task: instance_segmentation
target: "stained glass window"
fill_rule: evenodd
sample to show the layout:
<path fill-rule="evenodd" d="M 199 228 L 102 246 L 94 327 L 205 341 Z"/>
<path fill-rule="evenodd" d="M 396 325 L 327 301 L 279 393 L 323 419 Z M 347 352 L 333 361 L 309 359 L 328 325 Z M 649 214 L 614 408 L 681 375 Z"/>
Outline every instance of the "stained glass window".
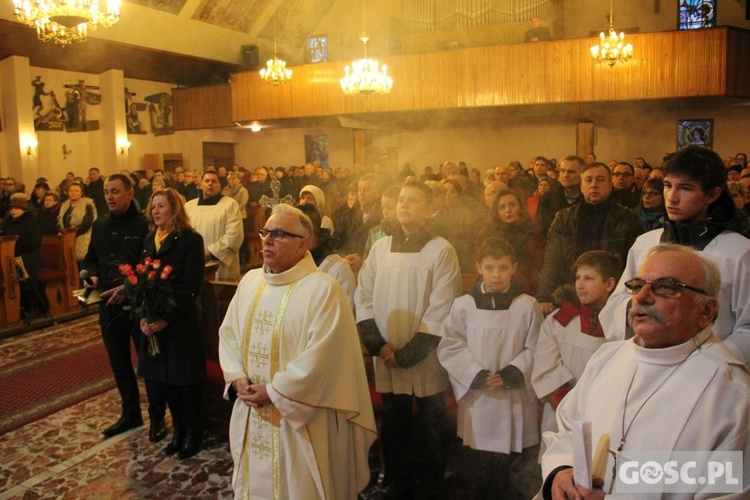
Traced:
<path fill-rule="evenodd" d="M 679 0 L 679 29 L 683 30 L 716 27 L 716 0 Z"/>
<path fill-rule="evenodd" d="M 685 120 L 678 120 L 677 137 L 677 148 L 680 149 L 689 145 L 696 145 L 703 146 L 709 149 L 713 149 L 713 138 L 714 134 L 713 125 L 713 119 L 689 119 Z"/>
<path fill-rule="evenodd" d="M 305 46 L 305 58 L 307 63 L 327 62 L 327 35 L 316 35 L 309 38 Z"/>

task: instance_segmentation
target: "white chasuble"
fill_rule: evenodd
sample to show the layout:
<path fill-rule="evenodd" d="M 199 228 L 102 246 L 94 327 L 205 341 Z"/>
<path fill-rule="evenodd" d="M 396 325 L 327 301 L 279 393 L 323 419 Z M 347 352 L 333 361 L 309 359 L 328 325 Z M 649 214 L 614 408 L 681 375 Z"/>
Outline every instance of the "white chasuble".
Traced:
<path fill-rule="evenodd" d="M 271 274 L 264 269 L 251 271 L 240 283 L 220 330 L 219 355 L 228 390 L 229 383 L 248 376 L 252 384 L 265 384 L 272 403 L 253 410 L 239 400 L 235 401 L 230 424 L 230 444 L 234 463 L 233 484 L 236 499 L 354 498 L 369 482 L 368 450 L 375 437 L 375 425 L 358 338 L 351 309 L 343 290 L 332 278 L 318 271 L 309 254 L 285 273 Z"/>

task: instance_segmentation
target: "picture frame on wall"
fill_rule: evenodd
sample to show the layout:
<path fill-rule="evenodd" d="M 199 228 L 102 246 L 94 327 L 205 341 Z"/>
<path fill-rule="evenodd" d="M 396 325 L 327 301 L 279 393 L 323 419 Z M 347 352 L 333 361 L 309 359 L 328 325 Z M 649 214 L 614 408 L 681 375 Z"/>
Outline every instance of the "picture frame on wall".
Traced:
<path fill-rule="evenodd" d="M 677 126 L 677 150 L 681 149 L 689 145 L 696 145 L 703 146 L 709 149 L 713 149 L 714 129 L 714 119 L 679 119 Z"/>
<path fill-rule="evenodd" d="M 306 163 L 313 163 L 314 161 L 318 161 L 322 167 L 328 167 L 328 138 L 327 134 L 321 134 L 319 135 L 305 135 L 305 159 Z"/>

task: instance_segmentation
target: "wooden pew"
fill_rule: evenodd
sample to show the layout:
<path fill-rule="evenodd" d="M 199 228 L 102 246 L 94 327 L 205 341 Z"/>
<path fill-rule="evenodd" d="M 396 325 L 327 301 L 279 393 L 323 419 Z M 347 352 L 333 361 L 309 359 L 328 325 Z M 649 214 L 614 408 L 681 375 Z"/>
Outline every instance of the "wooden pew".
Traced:
<path fill-rule="evenodd" d="M 43 235 L 40 253 L 40 261 L 39 282 L 44 285 L 45 293 L 50 309 L 50 313 L 53 317 L 58 316 L 78 307 L 78 302 L 73 296 L 73 291 L 78 288 L 78 267 L 75 255 L 75 244 L 76 228 L 70 228 L 57 235 Z"/>
<path fill-rule="evenodd" d="M 17 279 L 17 273 L 14 260 L 15 245 L 18 238 L 17 236 L 0 236 L 0 287 L 2 287 L 2 299 L 0 302 L 0 320 L 2 320 L 2 327 L 12 326 L 20 322 L 20 304 L 21 300 L 20 293 L 20 288 Z"/>

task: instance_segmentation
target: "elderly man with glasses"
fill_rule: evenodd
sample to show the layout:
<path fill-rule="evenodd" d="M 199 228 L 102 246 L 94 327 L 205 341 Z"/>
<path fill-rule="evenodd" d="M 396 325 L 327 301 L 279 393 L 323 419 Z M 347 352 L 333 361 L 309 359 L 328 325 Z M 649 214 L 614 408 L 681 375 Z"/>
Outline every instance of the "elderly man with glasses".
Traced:
<path fill-rule="evenodd" d="M 297 208 L 282 204 L 275 207 L 264 228 L 259 231 L 262 242 L 263 268 L 249 271 L 240 283 L 220 329 L 219 356 L 227 385 L 225 396 L 235 400 L 230 425 L 230 444 L 234 467 L 232 482 L 236 498 L 356 498 L 369 482 L 368 450 L 377 435 L 358 336 L 350 303 L 339 283 L 318 269 L 309 251 L 313 230 L 311 220 Z"/>
<path fill-rule="evenodd" d="M 744 477 L 744 484 L 724 485 L 717 493 L 737 493 L 736 498 L 747 498 L 750 493 L 750 374 L 712 331 L 712 323 L 716 317 L 721 278 L 716 266 L 693 250 L 681 245 L 665 244 L 652 248 L 636 275 L 623 283 L 632 300 L 628 320 L 636 335 L 632 339 L 604 344 L 591 359 L 576 386 L 563 400 L 556 411 L 560 432 L 544 434 L 548 449 L 541 460 L 545 482 L 542 492 L 544 498 L 603 498 L 605 493 L 624 494 L 632 482 L 621 465 L 637 455 L 643 461 L 669 456 L 669 460 L 680 460 L 681 455 L 671 452 L 691 452 L 688 456 L 695 464 L 692 477 L 701 477 L 706 471 L 699 452 L 739 452 L 733 477 Z M 586 488 L 574 479 L 572 430 L 579 416 L 589 418 L 593 444 L 605 436 L 600 454 L 607 459 L 606 467 L 594 468 L 593 487 Z M 670 482 L 655 477 L 641 483 L 638 498 L 660 498 L 670 491 Z M 682 485 L 691 498 L 708 486 L 705 481 Z"/>

